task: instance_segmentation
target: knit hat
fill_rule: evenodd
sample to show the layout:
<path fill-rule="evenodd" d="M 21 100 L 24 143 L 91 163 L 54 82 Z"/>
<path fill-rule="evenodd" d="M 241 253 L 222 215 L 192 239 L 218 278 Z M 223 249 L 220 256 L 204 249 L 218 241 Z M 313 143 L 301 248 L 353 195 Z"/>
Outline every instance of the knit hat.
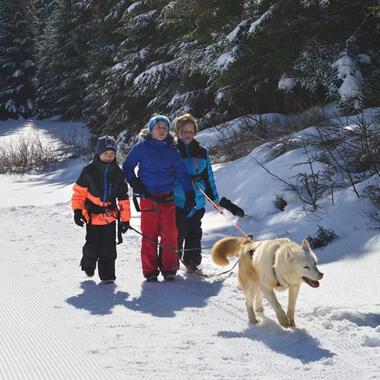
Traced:
<path fill-rule="evenodd" d="M 106 136 L 99 137 L 97 141 L 96 154 L 99 156 L 107 150 L 112 150 L 116 152 L 117 148 L 115 139 L 111 136 L 106 135 Z"/>
<path fill-rule="evenodd" d="M 167 116 L 161 115 L 158 115 L 154 116 L 149 120 L 147 128 L 148 128 L 149 133 L 151 133 L 154 127 L 159 124 L 162 123 L 166 125 L 168 130 L 170 129 L 170 125 L 171 125 L 170 121 Z"/>

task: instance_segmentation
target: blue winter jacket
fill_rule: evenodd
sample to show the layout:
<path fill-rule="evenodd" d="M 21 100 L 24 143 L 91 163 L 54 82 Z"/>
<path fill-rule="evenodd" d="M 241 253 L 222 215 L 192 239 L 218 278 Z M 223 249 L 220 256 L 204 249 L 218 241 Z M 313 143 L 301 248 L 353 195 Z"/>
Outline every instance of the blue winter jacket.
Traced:
<path fill-rule="evenodd" d="M 176 180 L 184 192 L 192 191 L 192 185 L 191 178 L 187 172 L 184 164 L 176 148 L 170 144 L 170 139 L 163 141 L 156 140 L 148 136 L 145 140 L 135 145 L 128 154 L 123 165 L 123 170 L 127 177 L 128 182 L 136 178 L 135 169 L 138 164 L 138 177 L 144 185 L 149 193 L 154 194 L 166 193 L 174 190 Z"/>
<path fill-rule="evenodd" d="M 189 144 L 185 144 L 181 139 L 178 143 L 177 147 L 184 162 L 188 173 L 192 177 L 194 184 L 193 188 L 196 195 L 196 210 L 205 206 L 205 197 L 199 189 L 203 190 L 214 202 L 219 202 L 219 198 L 210 161 L 207 150 L 198 143 L 195 139 Z M 175 198 L 175 202 L 177 207 L 183 208 L 185 203 L 185 195 L 180 185 L 177 181 L 174 192 Z"/>

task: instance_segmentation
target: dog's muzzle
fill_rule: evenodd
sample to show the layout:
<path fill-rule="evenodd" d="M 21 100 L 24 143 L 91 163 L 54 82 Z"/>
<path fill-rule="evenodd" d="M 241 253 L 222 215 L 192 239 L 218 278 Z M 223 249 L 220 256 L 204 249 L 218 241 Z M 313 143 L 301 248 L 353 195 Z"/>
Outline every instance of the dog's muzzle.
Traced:
<path fill-rule="evenodd" d="M 309 285 L 310 286 L 314 288 L 316 288 L 320 286 L 319 281 L 310 279 L 310 278 L 304 276 L 303 278 L 302 276 L 303 281 Z M 324 275 L 323 273 L 319 272 L 319 276 L 321 280 L 322 279 Z"/>

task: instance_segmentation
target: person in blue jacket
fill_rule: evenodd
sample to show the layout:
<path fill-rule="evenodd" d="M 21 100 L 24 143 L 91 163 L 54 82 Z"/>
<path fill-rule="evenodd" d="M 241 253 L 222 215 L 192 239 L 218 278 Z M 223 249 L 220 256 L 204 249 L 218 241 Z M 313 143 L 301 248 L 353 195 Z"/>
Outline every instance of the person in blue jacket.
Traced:
<path fill-rule="evenodd" d="M 141 248 L 142 268 L 144 277 L 150 282 L 156 282 L 160 271 L 166 280 L 174 280 L 178 265 L 178 261 L 176 253 L 177 245 L 176 211 L 173 192 L 176 181 L 182 190 L 184 198 L 183 207 L 190 212 L 195 205 L 195 195 L 190 177 L 180 156 L 175 146 L 175 137 L 169 133 L 171 123 L 167 117 L 162 115 L 156 115 L 149 120 L 147 127 L 140 132 L 141 141 L 134 146 L 127 156 L 122 168 L 134 192 L 140 196 L 142 244 Z M 158 250 L 158 240 L 159 236 L 161 245 Z M 134 172 L 138 166 L 138 174 Z"/>
<path fill-rule="evenodd" d="M 199 144 L 195 137 L 198 129 L 196 120 L 191 114 L 187 113 L 176 118 L 174 124 L 175 133 L 178 138 L 178 143 L 177 147 L 184 162 L 188 173 L 192 178 L 193 186 L 196 196 L 196 207 L 189 213 L 185 206 L 186 197 L 179 183 L 177 181 L 174 192 L 176 207 L 176 217 L 178 233 L 178 251 L 184 249 L 182 259 L 188 270 L 192 272 L 196 270 L 202 259 L 201 252 L 201 244 L 202 234 L 201 221 L 205 213 L 205 197 L 202 193 L 201 190 L 217 204 L 219 201 L 219 197 L 216 186 L 209 156 L 207 150 Z"/>

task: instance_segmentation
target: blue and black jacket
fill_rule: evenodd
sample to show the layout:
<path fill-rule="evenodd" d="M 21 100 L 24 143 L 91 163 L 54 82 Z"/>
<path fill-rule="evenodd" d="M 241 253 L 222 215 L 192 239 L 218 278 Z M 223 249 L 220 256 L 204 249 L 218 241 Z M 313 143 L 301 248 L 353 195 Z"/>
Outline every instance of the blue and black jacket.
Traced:
<path fill-rule="evenodd" d="M 196 210 L 204 207 L 206 201 L 204 196 L 199 189 L 203 191 L 215 202 L 219 202 L 219 196 L 216 187 L 214 176 L 212 169 L 210 160 L 207 149 L 201 146 L 194 138 L 190 144 L 185 144 L 183 141 L 179 140 L 177 148 L 189 174 L 192 178 L 193 186 L 196 196 Z M 176 183 L 174 194 L 176 206 L 180 208 L 183 208 L 185 204 L 185 195 L 178 183 Z"/>

